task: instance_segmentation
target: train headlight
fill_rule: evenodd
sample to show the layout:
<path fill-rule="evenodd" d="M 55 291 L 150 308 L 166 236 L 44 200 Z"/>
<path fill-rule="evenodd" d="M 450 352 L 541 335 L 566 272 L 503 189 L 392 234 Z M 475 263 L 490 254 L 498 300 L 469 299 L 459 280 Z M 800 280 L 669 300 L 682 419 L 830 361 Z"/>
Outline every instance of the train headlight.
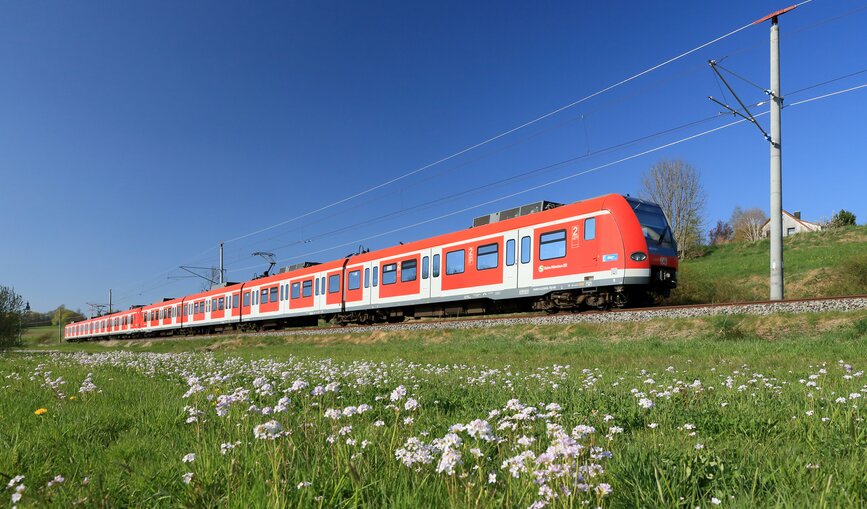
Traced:
<path fill-rule="evenodd" d="M 630 255 L 630 257 L 633 261 L 642 262 L 640 261 L 645 261 L 647 258 L 647 254 L 639 251 L 640 252 L 635 252 Z"/>

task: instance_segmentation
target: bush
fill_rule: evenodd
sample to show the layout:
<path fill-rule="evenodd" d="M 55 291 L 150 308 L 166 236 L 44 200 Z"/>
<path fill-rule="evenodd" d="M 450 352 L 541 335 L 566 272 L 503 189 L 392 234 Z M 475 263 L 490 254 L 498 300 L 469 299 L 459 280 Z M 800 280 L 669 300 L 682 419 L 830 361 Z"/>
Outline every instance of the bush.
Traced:
<path fill-rule="evenodd" d="M 21 323 L 21 316 L 23 312 L 24 305 L 23 298 L 15 292 L 13 288 L 4 286 L 0 286 L 0 348 L 19 345 L 19 335 Z"/>
<path fill-rule="evenodd" d="M 848 226 L 852 226 L 856 225 L 856 218 L 855 214 L 851 212 L 844 209 L 842 209 L 834 215 L 831 220 L 829 224 L 830 228 L 838 228 Z"/>

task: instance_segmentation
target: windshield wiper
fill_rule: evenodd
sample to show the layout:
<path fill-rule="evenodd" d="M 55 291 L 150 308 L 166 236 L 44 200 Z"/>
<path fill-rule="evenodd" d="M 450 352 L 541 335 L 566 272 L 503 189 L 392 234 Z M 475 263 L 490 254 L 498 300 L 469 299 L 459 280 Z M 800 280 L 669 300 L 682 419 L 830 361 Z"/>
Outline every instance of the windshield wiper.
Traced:
<path fill-rule="evenodd" d="M 661 246 L 661 244 L 665 237 L 667 232 L 669 231 L 669 226 L 666 226 L 661 233 L 657 242 L 658 247 L 660 244 Z"/>

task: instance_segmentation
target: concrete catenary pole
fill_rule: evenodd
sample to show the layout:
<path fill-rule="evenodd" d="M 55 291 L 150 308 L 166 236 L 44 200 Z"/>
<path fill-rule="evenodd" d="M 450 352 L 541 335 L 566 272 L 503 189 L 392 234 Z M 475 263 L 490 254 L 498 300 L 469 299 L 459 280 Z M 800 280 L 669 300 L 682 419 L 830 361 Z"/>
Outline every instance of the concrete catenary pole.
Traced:
<path fill-rule="evenodd" d="M 224 243 L 222 242 L 220 243 L 219 262 L 219 274 L 218 278 L 219 286 L 223 287 L 222 286 L 224 282 L 224 278 L 223 249 Z"/>
<path fill-rule="evenodd" d="M 782 164 L 781 141 L 781 113 L 783 99 L 780 94 L 780 62 L 778 17 L 773 16 L 770 32 L 770 92 L 771 96 L 770 113 L 770 257 L 770 300 L 784 300 L 783 240 L 782 235 Z"/>
<path fill-rule="evenodd" d="M 772 13 L 754 22 L 754 25 L 771 19 L 770 41 L 770 100 L 770 182 L 770 300 L 784 300 L 783 240 L 782 235 L 782 172 L 781 113 L 783 102 L 780 90 L 780 58 L 778 16 L 797 8 L 800 3 Z"/>

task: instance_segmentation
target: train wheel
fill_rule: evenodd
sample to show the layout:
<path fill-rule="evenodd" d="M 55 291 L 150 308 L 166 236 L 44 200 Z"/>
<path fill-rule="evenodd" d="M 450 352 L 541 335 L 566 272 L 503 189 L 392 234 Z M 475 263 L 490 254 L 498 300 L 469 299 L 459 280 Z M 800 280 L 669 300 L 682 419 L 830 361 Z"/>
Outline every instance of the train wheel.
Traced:
<path fill-rule="evenodd" d="M 612 299 L 614 307 L 621 308 L 625 307 L 629 302 L 628 295 L 624 292 L 615 292 Z"/>

